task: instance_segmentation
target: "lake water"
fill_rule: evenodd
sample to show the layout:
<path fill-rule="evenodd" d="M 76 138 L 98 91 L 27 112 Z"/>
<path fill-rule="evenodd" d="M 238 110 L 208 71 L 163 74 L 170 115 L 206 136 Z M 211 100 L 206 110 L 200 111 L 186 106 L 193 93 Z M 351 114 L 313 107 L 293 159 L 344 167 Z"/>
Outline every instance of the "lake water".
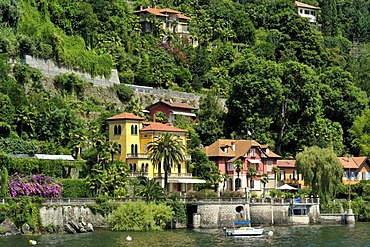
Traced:
<path fill-rule="evenodd" d="M 234 247 L 241 246 L 325 246 L 370 246 L 370 223 L 357 223 L 352 227 L 341 225 L 328 225 L 322 226 L 318 225 L 302 226 L 278 227 L 265 227 L 265 234 L 261 237 L 224 237 L 222 229 L 203 230 L 168 230 L 161 232 L 124 232 L 96 231 L 92 233 L 71 235 L 69 234 L 56 234 L 40 236 L 26 236 L 0 237 L 0 247 L 17 247 L 30 246 L 28 242 L 31 238 L 38 242 L 37 247 L 103 247 L 121 247 L 125 246 L 134 247 L 161 247 L 165 246 L 172 247 L 202 246 L 206 247 L 221 246 L 230 246 Z M 132 237 L 132 241 L 128 243 L 125 239 L 128 234 Z M 274 232 L 274 236 L 267 236 L 267 232 L 271 230 Z"/>

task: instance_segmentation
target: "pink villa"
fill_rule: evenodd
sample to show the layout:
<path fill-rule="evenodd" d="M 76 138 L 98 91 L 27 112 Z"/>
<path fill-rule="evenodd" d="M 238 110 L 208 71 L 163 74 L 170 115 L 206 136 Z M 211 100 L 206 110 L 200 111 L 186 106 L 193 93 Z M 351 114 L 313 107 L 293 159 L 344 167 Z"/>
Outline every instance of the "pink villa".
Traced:
<path fill-rule="evenodd" d="M 230 179 L 226 185 L 226 189 L 231 190 L 236 190 L 240 189 L 244 190 L 248 189 L 252 191 L 261 192 L 263 189 L 263 185 L 260 181 L 262 174 L 266 173 L 269 178 L 269 184 L 266 184 L 266 188 L 272 187 L 274 182 L 274 173 L 272 172 L 272 168 L 277 165 L 277 160 L 280 159 L 280 156 L 271 151 L 268 145 L 262 145 L 253 140 L 242 140 L 220 139 L 203 149 L 203 152 L 207 155 L 210 160 L 215 162 L 220 169 L 220 173 L 229 175 Z M 247 183 L 247 172 L 250 166 L 257 170 L 257 175 L 250 184 L 250 177 Z M 243 166 L 238 176 L 237 172 L 235 170 L 235 165 L 237 160 L 242 160 Z"/>

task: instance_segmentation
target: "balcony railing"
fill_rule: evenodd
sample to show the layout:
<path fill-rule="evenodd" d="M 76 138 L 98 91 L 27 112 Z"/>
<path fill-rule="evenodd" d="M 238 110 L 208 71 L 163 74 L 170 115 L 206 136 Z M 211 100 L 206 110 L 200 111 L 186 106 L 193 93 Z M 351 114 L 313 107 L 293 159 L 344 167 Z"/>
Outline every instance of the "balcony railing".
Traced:
<path fill-rule="evenodd" d="M 149 159 L 149 154 L 143 153 L 128 153 L 126 158 L 130 158 L 141 159 Z"/>
<path fill-rule="evenodd" d="M 130 176 L 132 177 L 136 177 L 141 176 L 148 177 L 148 172 L 131 172 Z"/>
<path fill-rule="evenodd" d="M 192 178 L 192 174 L 190 173 L 168 173 L 168 178 Z M 163 173 L 154 173 L 154 177 L 164 177 L 165 175 L 164 171 Z"/>

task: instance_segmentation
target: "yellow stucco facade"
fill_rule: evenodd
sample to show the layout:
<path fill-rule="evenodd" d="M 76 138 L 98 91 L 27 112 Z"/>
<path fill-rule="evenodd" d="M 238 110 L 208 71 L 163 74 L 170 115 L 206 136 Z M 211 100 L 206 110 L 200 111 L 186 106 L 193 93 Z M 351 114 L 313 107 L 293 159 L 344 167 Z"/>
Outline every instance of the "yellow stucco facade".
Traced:
<path fill-rule="evenodd" d="M 164 170 L 161 164 L 154 166 L 151 161 L 147 148 L 149 143 L 155 139 L 155 137 L 164 133 L 169 133 L 180 138 L 185 146 L 186 148 L 186 135 L 187 131 L 174 127 L 169 124 L 163 124 L 155 122 L 145 122 L 143 118 L 134 115 L 129 113 L 122 113 L 108 119 L 109 127 L 109 140 L 117 142 L 121 148 L 121 152 L 113 157 L 129 164 L 131 171 L 131 176 L 135 177 L 141 175 L 146 176 L 150 179 L 156 179 L 163 187 L 164 183 Z M 191 158 L 185 154 L 185 160 L 179 164 L 173 164 L 168 175 L 169 187 L 169 191 L 187 191 L 190 187 L 186 185 L 192 185 L 195 181 L 192 180 L 192 175 L 187 173 L 186 162 Z"/>

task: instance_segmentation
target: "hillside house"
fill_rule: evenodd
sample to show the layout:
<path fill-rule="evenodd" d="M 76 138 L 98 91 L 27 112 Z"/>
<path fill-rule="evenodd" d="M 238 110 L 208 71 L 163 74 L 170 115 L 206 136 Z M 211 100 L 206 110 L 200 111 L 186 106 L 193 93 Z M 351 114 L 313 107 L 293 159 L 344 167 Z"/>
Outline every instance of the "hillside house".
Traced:
<path fill-rule="evenodd" d="M 190 35 L 188 30 L 189 22 L 191 18 L 186 16 L 182 13 L 176 10 L 173 10 L 169 8 L 159 9 L 155 8 L 141 8 L 133 13 L 139 16 L 139 21 L 142 26 L 142 33 L 155 33 L 156 29 L 161 29 L 166 30 L 166 32 L 170 34 L 174 34 L 186 39 L 195 46 L 197 45 L 197 40 L 193 39 Z M 168 37 L 163 36 L 164 42 Z"/>
<path fill-rule="evenodd" d="M 270 150 L 268 145 L 262 145 L 253 140 L 242 140 L 220 139 L 203 149 L 203 152 L 207 155 L 210 160 L 215 162 L 220 170 L 221 174 L 227 174 L 231 177 L 225 189 L 232 190 L 245 190 L 247 189 L 261 193 L 264 185 L 260 181 L 262 174 L 266 173 L 269 177 L 269 181 L 265 188 L 273 188 L 274 179 L 274 175 L 272 171 L 272 168 L 277 165 L 277 160 L 281 157 Z M 250 178 L 247 179 L 247 172 L 250 167 L 257 169 L 257 176 L 250 183 Z M 238 175 L 235 169 L 236 160 L 242 160 L 242 168 L 238 177 Z"/>
<path fill-rule="evenodd" d="M 297 1 L 295 1 L 295 5 L 300 16 L 308 19 L 310 23 L 314 24 L 318 23 L 317 22 L 318 11 L 321 9 L 318 7 L 310 5 Z"/>
<path fill-rule="evenodd" d="M 193 112 L 199 109 L 198 108 L 189 104 L 185 103 L 169 101 L 165 101 L 161 100 L 147 107 L 146 110 L 148 110 L 150 115 L 154 122 L 155 120 L 155 113 L 159 111 L 163 112 L 171 123 L 175 120 L 176 116 L 179 115 L 183 116 L 186 118 L 190 118 L 194 119 L 197 115 Z"/>
<path fill-rule="evenodd" d="M 358 183 L 362 180 L 370 180 L 370 161 L 368 157 L 338 157 L 339 160 L 343 167 L 344 171 L 343 177 L 342 180 L 344 184 L 354 184 Z"/>
<path fill-rule="evenodd" d="M 116 154 L 114 158 L 129 164 L 132 177 L 141 176 L 145 176 L 151 179 L 155 179 L 164 188 L 164 171 L 162 165 L 154 166 L 151 161 L 147 148 L 149 142 L 153 141 L 155 137 L 164 133 L 169 133 L 180 138 L 186 147 L 186 136 L 187 130 L 174 127 L 170 124 L 165 124 L 154 122 L 145 122 L 143 118 L 126 112 L 108 118 L 109 128 L 109 140 L 118 143 L 121 149 L 120 153 Z M 190 155 L 185 155 L 185 161 L 178 164 L 173 164 L 168 175 L 169 191 L 178 191 L 185 192 L 191 189 L 194 183 L 205 183 L 205 180 L 197 179 L 192 178 L 192 173 L 187 173 L 186 162 L 191 160 Z"/>

